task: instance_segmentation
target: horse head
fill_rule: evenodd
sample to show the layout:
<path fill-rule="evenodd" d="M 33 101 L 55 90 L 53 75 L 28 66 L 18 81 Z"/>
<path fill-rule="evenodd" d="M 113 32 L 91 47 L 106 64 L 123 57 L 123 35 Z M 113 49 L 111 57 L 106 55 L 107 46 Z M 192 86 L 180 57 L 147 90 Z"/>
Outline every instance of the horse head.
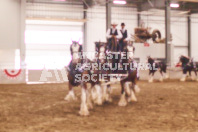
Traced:
<path fill-rule="evenodd" d="M 98 59 L 101 63 L 105 63 L 106 59 L 106 57 L 107 45 L 106 47 L 107 44 L 103 42 L 95 42 L 96 46 L 97 57 Z"/>
<path fill-rule="evenodd" d="M 81 58 L 80 57 L 80 51 L 81 53 L 80 48 L 80 44 L 76 41 L 72 41 L 71 49 L 72 53 L 72 63 L 75 64 L 80 63 Z"/>
<path fill-rule="evenodd" d="M 152 58 L 150 57 L 152 56 L 147 56 L 148 62 L 149 64 L 153 64 L 154 63 L 154 59 Z"/>
<path fill-rule="evenodd" d="M 126 44 L 125 51 L 127 51 L 127 59 L 130 61 L 132 61 L 134 56 L 134 53 L 135 49 L 132 42 L 129 42 Z"/>
<path fill-rule="evenodd" d="M 182 54 L 179 58 L 179 62 L 183 64 L 181 65 L 185 65 L 189 63 L 190 61 L 191 60 L 187 57 L 183 55 Z"/>

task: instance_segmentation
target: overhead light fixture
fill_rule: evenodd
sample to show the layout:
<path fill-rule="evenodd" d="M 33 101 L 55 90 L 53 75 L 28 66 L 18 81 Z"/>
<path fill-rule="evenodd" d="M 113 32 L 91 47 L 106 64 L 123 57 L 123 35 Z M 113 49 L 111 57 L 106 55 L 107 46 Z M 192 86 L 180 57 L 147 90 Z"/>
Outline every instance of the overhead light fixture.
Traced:
<path fill-rule="evenodd" d="M 56 1 L 67 1 L 65 0 L 53 0 Z"/>
<path fill-rule="evenodd" d="M 171 2 L 170 7 L 175 8 L 179 8 L 180 6 L 180 5 L 176 3 L 172 3 Z"/>
<path fill-rule="evenodd" d="M 116 4 L 122 4 L 123 5 L 127 3 L 125 0 L 114 0 L 113 3 Z"/>

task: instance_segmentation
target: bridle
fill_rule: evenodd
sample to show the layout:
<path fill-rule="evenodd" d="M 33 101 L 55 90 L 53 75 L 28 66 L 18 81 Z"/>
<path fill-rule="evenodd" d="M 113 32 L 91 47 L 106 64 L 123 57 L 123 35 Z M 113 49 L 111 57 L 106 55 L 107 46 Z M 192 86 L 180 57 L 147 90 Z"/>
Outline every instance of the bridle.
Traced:
<path fill-rule="evenodd" d="M 105 63 L 106 55 L 106 49 L 104 44 L 100 45 L 99 44 L 98 53 L 98 58 L 97 58 L 100 63 Z"/>
<path fill-rule="evenodd" d="M 80 46 L 77 42 L 73 42 L 72 47 L 71 45 L 73 55 L 72 56 L 72 62 L 77 63 L 78 63 L 79 59 L 80 59 L 79 52 Z"/>

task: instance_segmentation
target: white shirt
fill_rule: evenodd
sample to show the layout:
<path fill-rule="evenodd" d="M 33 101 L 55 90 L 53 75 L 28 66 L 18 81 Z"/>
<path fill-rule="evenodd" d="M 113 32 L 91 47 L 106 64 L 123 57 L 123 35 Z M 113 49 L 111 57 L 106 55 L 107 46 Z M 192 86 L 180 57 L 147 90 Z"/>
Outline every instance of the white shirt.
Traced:
<path fill-rule="evenodd" d="M 124 40 L 129 41 L 130 41 L 130 34 L 128 30 L 127 31 L 127 38 Z M 124 33 L 126 29 L 125 28 L 123 29 L 119 29 L 123 32 L 121 33 Z"/>
<path fill-rule="evenodd" d="M 109 30 L 108 28 L 106 35 L 107 39 L 111 38 L 112 36 L 111 34 L 110 36 L 111 30 L 112 29 L 113 34 L 114 33 L 116 29 L 115 28 L 110 28 Z M 117 39 L 121 39 L 122 38 L 122 34 L 121 34 L 120 30 L 117 29 L 118 36 L 117 34 L 116 37 Z"/>

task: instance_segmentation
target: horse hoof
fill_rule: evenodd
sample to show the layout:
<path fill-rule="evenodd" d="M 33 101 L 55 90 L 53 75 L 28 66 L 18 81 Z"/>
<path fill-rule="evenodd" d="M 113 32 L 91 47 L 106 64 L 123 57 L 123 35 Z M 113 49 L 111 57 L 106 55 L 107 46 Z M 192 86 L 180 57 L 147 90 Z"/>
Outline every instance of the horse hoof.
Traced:
<path fill-rule="evenodd" d="M 185 79 L 180 79 L 181 82 L 185 82 Z"/>
<path fill-rule="evenodd" d="M 140 93 L 140 88 L 136 85 L 134 88 L 134 89 L 136 93 Z"/>
<path fill-rule="evenodd" d="M 97 94 L 93 92 L 92 91 L 92 96 L 91 96 L 93 101 L 97 99 Z"/>
<path fill-rule="evenodd" d="M 193 81 L 197 80 L 193 77 L 191 77 L 191 80 Z"/>
<path fill-rule="evenodd" d="M 87 106 L 81 106 L 81 108 L 79 112 L 80 115 L 83 116 L 88 116 L 89 114 L 89 110 L 88 112 Z"/>
<path fill-rule="evenodd" d="M 152 83 L 153 83 L 153 80 L 150 80 L 147 82 Z"/>
<path fill-rule="evenodd" d="M 159 79 L 160 82 L 163 82 L 163 79 Z"/>
<path fill-rule="evenodd" d="M 108 99 L 108 102 L 111 102 L 109 103 L 113 102 L 112 98 L 110 96 Z"/>
<path fill-rule="evenodd" d="M 102 105 L 102 100 L 100 99 L 98 100 L 97 100 L 96 104 L 98 105 Z"/>
<path fill-rule="evenodd" d="M 137 102 L 137 98 L 132 98 L 131 101 L 133 102 Z"/>
<path fill-rule="evenodd" d="M 92 103 L 88 103 L 87 105 L 89 110 L 93 109 L 93 107 Z"/>
<path fill-rule="evenodd" d="M 169 75 L 167 75 L 166 74 L 165 79 L 169 79 Z"/>
<path fill-rule="evenodd" d="M 66 101 L 70 100 L 67 98 L 67 96 L 63 99 Z"/>
<path fill-rule="evenodd" d="M 96 98 L 98 99 L 94 100 L 94 104 L 98 105 L 102 105 L 103 101 L 102 98 Z"/>
<path fill-rule="evenodd" d="M 79 111 L 79 114 L 82 116 L 88 116 L 89 115 L 89 111 L 88 110 L 86 111 L 81 111 L 83 110 Z"/>
<path fill-rule="evenodd" d="M 105 99 L 106 102 L 110 102 L 111 103 L 112 102 L 112 98 L 110 97 L 109 97 Z"/>
<path fill-rule="evenodd" d="M 126 82 L 125 87 L 127 95 L 130 95 L 130 90 L 131 90 L 128 82 L 127 84 Z"/>
<path fill-rule="evenodd" d="M 77 97 L 69 95 L 67 95 L 64 99 L 64 100 L 69 101 L 77 101 Z"/>
<path fill-rule="evenodd" d="M 105 93 L 102 98 L 103 102 L 107 101 L 108 97 L 107 93 L 106 95 Z"/>
<path fill-rule="evenodd" d="M 128 97 L 127 101 L 130 102 L 137 102 L 137 98 L 136 98 L 134 94 L 134 96 L 132 95 L 129 97 Z"/>
<path fill-rule="evenodd" d="M 125 95 L 122 95 L 120 100 L 118 104 L 120 106 L 126 106 L 127 105 L 127 101 L 126 100 Z"/>
<path fill-rule="evenodd" d="M 119 102 L 118 105 L 122 107 L 125 107 L 127 104 L 127 102 Z"/>
<path fill-rule="evenodd" d="M 107 95 L 103 96 L 103 102 L 112 102 L 112 99 L 109 94 L 105 94 Z"/>
<path fill-rule="evenodd" d="M 129 104 L 131 101 L 132 103 L 132 100 L 130 96 L 127 100 Z"/>
<path fill-rule="evenodd" d="M 128 102 L 137 102 L 137 100 L 138 99 L 134 98 L 129 97 L 128 100 Z"/>

